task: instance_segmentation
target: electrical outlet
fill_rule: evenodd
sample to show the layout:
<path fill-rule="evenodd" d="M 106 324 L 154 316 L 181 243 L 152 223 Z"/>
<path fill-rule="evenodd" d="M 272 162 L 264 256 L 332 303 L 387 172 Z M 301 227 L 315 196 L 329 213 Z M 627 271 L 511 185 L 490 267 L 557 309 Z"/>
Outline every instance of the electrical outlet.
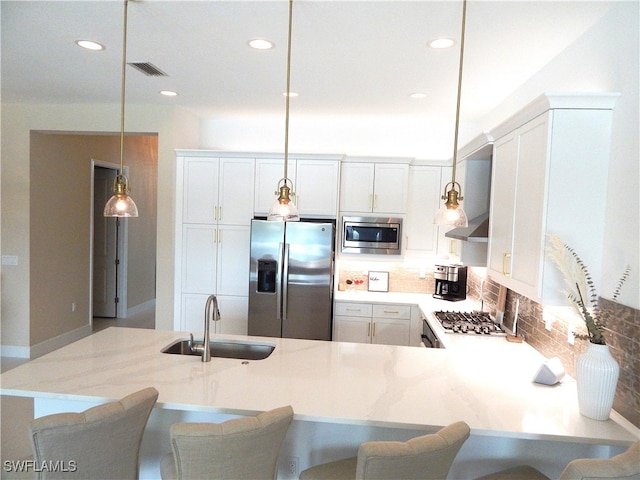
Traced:
<path fill-rule="evenodd" d="M 575 326 L 569 326 L 568 329 L 567 340 L 570 345 L 574 345 L 575 341 L 575 334 L 576 330 Z"/>
<path fill-rule="evenodd" d="M 77 304 L 76 302 L 72 302 L 71 307 L 71 312 L 76 312 L 77 308 Z"/>
<path fill-rule="evenodd" d="M 298 474 L 299 464 L 299 457 L 292 456 L 287 458 L 287 471 L 290 476 L 297 478 Z"/>

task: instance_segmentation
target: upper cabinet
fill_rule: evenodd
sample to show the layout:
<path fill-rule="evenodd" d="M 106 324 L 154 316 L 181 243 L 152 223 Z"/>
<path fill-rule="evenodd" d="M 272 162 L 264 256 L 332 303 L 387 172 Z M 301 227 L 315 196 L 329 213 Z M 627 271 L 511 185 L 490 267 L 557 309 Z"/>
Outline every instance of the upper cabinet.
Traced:
<path fill-rule="evenodd" d="M 408 163 L 375 163 L 357 161 L 343 163 L 341 171 L 340 210 L 345 212 L 362 213 L 405 214 L 407 209 L 409 169 Z"/>
<path fill-rule="evenodd" d="M 330 156 L 308 155 L 288 159 L 288 177 L 293 183 L 294 200 L 301 216 L 336 218 L 338 211 L 338 196 L 340 165 L 340 157 Z M 255 201 L 254 210 L 256 215 L 265 216 L 276 199 L 276 192 L 279 180 L 283 178 L 284 170 L 284 158 L 263 158 L 257 157 L 256 162 Z"/>
<path fill-rule="evenodd" d="M 183 167 L 180 172 L 184 176 L 178 183 L 177 195 L 182 196 L 182 223 L 190 223 L 208 224 L 221 223 L 235 225 L 249 225 L 253 214 L 253 194 L 254 158 L 225 158 L 196 156 L 194 157 L 179 157 Z"/>
<path fill-rule="evenodd" d="M 411 166 L 410 170 L 408 194 L 408 204 L 406 220 L 403 226 L 404 232 L 404 248 L 414 253 L 427 254 L 436 254 L 438 246 L 438 227 L 433 221 L 440 204 L 442 167 L 436 166 Z"/>
<path fill-rule="evenodd" d="M 600 277 L 605 223 L 605 207 L 612 112 L 618 94 L 594 94 L 590 95 L 544 95 L 492 132 L 496 139 L 494 147 L 491 190 L 488 263 L 488 274 L 497 282 L 543 304 L 561 304 L 565 303 L 561 276 L 545 254 L 548 236 L 552 234 L 558 235 L 579 254 L 597 283 Z"/>

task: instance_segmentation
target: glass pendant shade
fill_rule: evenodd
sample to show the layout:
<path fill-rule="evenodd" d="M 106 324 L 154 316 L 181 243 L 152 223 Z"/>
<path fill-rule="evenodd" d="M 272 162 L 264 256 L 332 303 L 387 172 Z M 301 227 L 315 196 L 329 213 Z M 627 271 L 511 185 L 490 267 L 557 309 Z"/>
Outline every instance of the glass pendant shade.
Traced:
<path fill-rule="evenodd" d="M 280 187 L 278 197 L 270 209 L 267 218 L 268 221 L 282 221 L 287 222 L 296 221 L 300 221 L 298 210 L 290 195 L 290 189 L 286 183 L 287 179 L 281 179 L 286 182 Z"/>
<path fill-rule="evenodd" d="M 435 219 L 435 223 L 438 225 L 457 227 L 468 227 L 468 221 L 466 213 L 458 201 L 458 192 L 453 188 L 443 197 L 447 200 L 440 208 L 436 214 Z"/>
<path fill-rule="evenodd" d="M 138 217 L 138 209 L 133 199 L 128 195 L 129 191 L 128 184 L 126 176 L 118 174 L 116 177 L 113 190 L 114 194 L 107 202 L 104 209 L 104 217 Z"/>

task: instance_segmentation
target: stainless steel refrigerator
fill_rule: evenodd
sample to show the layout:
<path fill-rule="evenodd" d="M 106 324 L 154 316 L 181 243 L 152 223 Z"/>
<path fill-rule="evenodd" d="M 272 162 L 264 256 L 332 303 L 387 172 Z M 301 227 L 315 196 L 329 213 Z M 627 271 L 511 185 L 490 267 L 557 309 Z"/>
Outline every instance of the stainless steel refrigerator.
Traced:
<path fill-rule="evenodd" d="M 276 222 L 253 219 L 251 229 L 251 264 L 250 269 L 248 331 L 249 335 L 324 340 L 331 340 L 335 224 L 331 222 Z"/>

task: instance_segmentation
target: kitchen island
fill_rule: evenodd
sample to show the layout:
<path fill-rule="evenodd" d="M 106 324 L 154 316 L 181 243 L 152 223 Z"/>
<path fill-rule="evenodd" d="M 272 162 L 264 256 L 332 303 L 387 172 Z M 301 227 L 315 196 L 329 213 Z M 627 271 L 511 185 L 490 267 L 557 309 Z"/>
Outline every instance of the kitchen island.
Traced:
<path fill-rule="evenodd" d="M 556 476 L 569 459 L 581 456 L 607 456 L 620 452 L 640 437 L 638 431 L 615 413 L 605 422 L 588 419 L 578 413 L 575 382 L 568 378 L 554 388 L 531 383 L 531 378 L 544 358 L 528 345 L 505 342 L 503 337 L 487 338 L 468 349 L 433 349 L 287 339 L 217 335 L 213 338 L 268 343 L 276 346 L 269 358 L 253 361 L 219 358 L 203 364 L 198 357 L 163 354 L 160 350 L 178 338 L 188 338 L 188 333 L 111 327 L 0 375 L 1 394 L 34 398 L 35 416 L 62 411 L 79 411 L 98 403 L 116 399 L 151 385 L 159 390 L 158 402 L 150 418 L 142 449 L 143 463 L 140 478 L 157 478 L 159 457 L 170 450 L 168 428 L 175 421 L 221 421 L 235 415 L 250 415 L 290 403 L 296 414 L 283 448 L 282 459 L 295 457 L 299 469 L 321 462 L 354 454 L 356 445 L 368 439 L 405 439 L 432 431 L 460 419 L 468 423 L 472 432 L 452 468 L 450 478 L 469 478 L 510 465 L 510 456 L 533 463 L 550 476 Z M 283 466 L 280 471 L 281 478 L 296 478 Z"/>

